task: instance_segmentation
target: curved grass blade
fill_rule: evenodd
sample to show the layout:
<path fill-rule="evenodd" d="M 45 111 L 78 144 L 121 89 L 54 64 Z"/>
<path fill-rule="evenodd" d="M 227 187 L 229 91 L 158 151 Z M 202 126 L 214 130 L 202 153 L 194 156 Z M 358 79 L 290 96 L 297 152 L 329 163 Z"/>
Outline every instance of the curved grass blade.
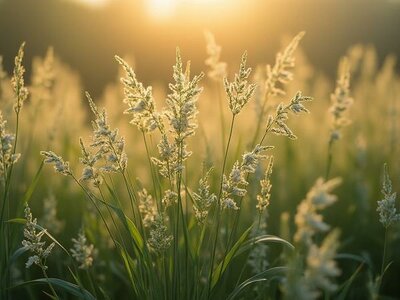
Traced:
<path fill-rule="evenodd" d="M 359 273 L 360 273 L 364 265 L 364 263 L 361 263 L 355 271 L 348 280 L 344 283 L 340 289 L 342 290 L 338 296 L 337 299 L 339 300 L 343 300 L 348 299 L 348 295 L 347 295 L 350 288 L 350 287 Z"/>
<path fill-rule="evenodd" d="M 289 249 L 294 250 L 295 248 L 291 243 L 279 237 L 272 235 L 263 235 L 256 237 L 252 238 L 245 242 L 243 244 L 237 252 L 235 256 L 239 255 L 246 251 L 250 249 L 256 244 L 265 242 L 266 243 L 272 242 L 273 243 L 278 243 L 288 247 Z"/>
<path fill-rule="evenodd" d="M 248 286 L 261 281 L 267 281 L 276 278 L 284 276 L 287 271 L 288 267 L 276 267 L 269 269 L 255 275 L 241 283 L 240 285 L 236 287 L 232 293 L 228 296 L 227 300 L 232 300 L 235 298 Z"/>
<path fill-rule="evenodd" d="M 37 279 L 21 283 L 10 288 L 13 289 L 30 285 L 38 285 L 42 284 L 46 285 L 50 283 L 54 286 L 64 290 L 64 291 L 81 299 L 95 300 L 95 297 L 89 292 L 85 289 L 82 288 L 77 285 L 71 283 L 57 278 L 39 278 L 41 279 Z"/>
<path fill-rule="evenodd" d="M 213 288 L 218 282 L 224 272 L 231 261 L 235 256 L 236 252 L 238 251 L 240 247 L 245 241 L 245 240 L 248 236 L 252 228 L 252 226 L 250 226 L 241 236 L 233 246 L 222 261 L 213 272 L 212 277 L 211 288 Z"/>

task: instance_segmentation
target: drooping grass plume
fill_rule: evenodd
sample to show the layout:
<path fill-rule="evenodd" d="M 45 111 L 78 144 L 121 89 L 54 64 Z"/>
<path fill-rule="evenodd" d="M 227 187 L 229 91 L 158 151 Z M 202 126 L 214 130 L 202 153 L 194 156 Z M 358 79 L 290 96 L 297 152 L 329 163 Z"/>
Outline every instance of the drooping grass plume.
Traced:
<path fill-rule="evenodd" d="M 210 31 L 205 31 L 204 33 L 206 41 L 206 51 L 208 56 L 206 60 L 205 59 L 205 63 L 210 69 L 207 74 L 210 78 L 216 81 L 222 81 L 226 77 L 227 73 L 227 63 L 220 60 L 221 52 L 223 48 L 216 43 L 214 35 Z"/>
<path fill-rule="evenodd" d="M 323 221 L 323 216 L 318 212 L 335 203 L 337 197 L 331 193 L 342 181 L 338 178 L 325 181 L 320 177 L 307 194 L 306 198 L 298 205 L 295 221 L 297 228 L 294 238 L 297 246 L 297 250 L 289 259 L 287 275 L 286 279 L 283 284 L 283 291 L 286 299 L 317 299 L 323 294 L 328 295 L 336 290 L 337 286 L 334 281 L 341 273 L 335 261 L 336 252 L 339 246 L 338 238 L 339 234 L 339 230 L 334 230 L 325 237 L 319 246 L 315 235 L 327 232 L 331 227 Z"/>
<path fill-rule="evenodd" d="M 73 238 L 72 240 L 73 244 L 73 248 L 71 249 L 70 249 L 72 257 L 76 260 L 79 265 L 79 268 L 87 270 L 88 269 L 92 266 L 93 262 L 93 258 L 95 250 L 93 244 L 88 244 L 87 238 L 83 230 L 81 228 L 81 230 L 78 234 L 78 235 L 77 239 Z"/>
<path fill-rule="evenodd" d="M 126 73 L 126 77 L 120 79 L 124 87 L 124 96 L 125 94 L 124 102 L 130 107 L 123 112 L 132 115 L 131 123 L 137 126 L 140 131 L 147 132 L 151 132 L 157 128 L 162 132 L 164 131 L 161 116 L 156 110 L 155 102 L 152 93 L 152 87 L 145 87 L 142 83 L 137 80 L 135 72 L 123 59 L 118 56 L 114 56 L 118 63 L 122 66 Z"/>
<path fill-rule="evenodd" d="M 51 151 L 41 151 L 40 154 L 44 156 L 44 163 L 50 164 L 53 165 L 55 171 L 65 176 L 68 176 L 72 174 L 68 161 L 64 161 L 63 158 Z"/>
<path fill-rule="evenodd" d="M 312 243 L 312 239 L 315 234 L 321 232 L 325 232 L 329 230 L 329 225 L 324 222 L 322 215 L 318 213 L 322 210 L 336 202 L 337 198 L 335 195 L 331 194 L 332 190 L 336 188 L 342 181 L 338 178 L 332 179 L 328 181 L 325 181 L 321 178 L 319 178 L 313 187 L 307 194 L 306 198 L 301 202 L 297 208 L 297 212 L 295 217 L 295 221 L 297 228 L 294 238 L 296 242 L 300 243 L 306 246 L 310 246 Z"/>
<path fill-rule="evenodd" d="M 54 192 L 50 191 L 48 195 L 43 201 L 43 215 L 40 221 L 43 226 L 43 227 L 48 229 L 52 232 L 56 234 L 59 234 L 65 227 L 65 223 L 64 221 L 59 219 L 57 215 L 57 201 Z"/>
<path fill-rule="evenodd" d="M 296 35 L 285 49 L 281 52 L 277 53 L 274 66 L 267 65 L 266 69 L 267 73 L 267 77 L 265 83 L 265 100 L 272 96 L 285 95 L 285 91 L 278 85 L 284 85 L 293 80 L 293 75 L 292 71 L 295 65 L 295 59 L 294 54 L 297 48 L 299 43 L 306 33 L 303 31 Z"/>
<path fill-rule="evenodd" d="M 275 114 L 269 114 L 268 118 L 265 131 L 263 136 L 261 140 L 261 144 L 263 142 L 269 132 L 270 132 L 276 135 L 282 135 L 287 137 L 290 139 L 297 139 L 297 137 L 289 127 L 287 124 L 287 120 L 289 119 L 289 112 L 295 114 L 299 114 L 303 112 L 308 113 L 309 111 L 304 107 L 304 102 L 312 101 L 314 98 L 307 96 L 303 96 L 299 90 L 295 95 L 289 102 L 288 104 L 280 103 L 276 109 Z"/>

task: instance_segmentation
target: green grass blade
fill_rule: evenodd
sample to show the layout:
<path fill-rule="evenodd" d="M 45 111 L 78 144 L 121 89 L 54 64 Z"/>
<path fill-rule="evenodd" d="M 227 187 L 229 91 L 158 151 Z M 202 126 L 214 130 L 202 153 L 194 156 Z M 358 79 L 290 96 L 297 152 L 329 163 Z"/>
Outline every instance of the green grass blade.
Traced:
<path fill-rule="evenodd" d="M 21 283 L 10 288 L 13 289 L 23 287 L 23 286 L 38 285 L 44 284 L 45 285 L 50 284 L 63 290 L 70 294 L 79 298 L 80 299 L 84 299 L 95 300 L 95 297 L 89 292 L 85 289 L 82 288 L 77 285 L 71 283 L 57 278 L 39 278 L 41 279 L 37 279 Z"/>
<path fill-rule="evenodd" d="M 252 226 L 250 226 L 241 236 L 233 246 L 227 254 L 226 256 L 213 272 L 212 277 L 211 288 L 213 288 L 218 282 L 222 276 L 222 275 L 231 261 L 235 256 L 236 253 L 242 244 L 243 244 L 250 233 Z"/>
<path fill-rule="evenodd" d="M 253 276 L 240 284 L 240 285 L 236 287 L 232 293 L 228 296 L 227 300 L 232 300 L 238 296 L 244 289 L 250 285 L 261 281 L 265 281 L 273 279 L 273 278 L 282 277 L 284 276 L 287 270 L 287 267 L 276 267 L 269 269 L 262 272 Z"/>

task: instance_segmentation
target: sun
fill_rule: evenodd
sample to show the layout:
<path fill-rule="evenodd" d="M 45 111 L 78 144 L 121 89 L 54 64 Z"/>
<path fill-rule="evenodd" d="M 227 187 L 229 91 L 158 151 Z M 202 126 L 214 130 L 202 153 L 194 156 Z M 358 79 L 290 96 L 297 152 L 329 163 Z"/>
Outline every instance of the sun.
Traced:
<path fill-rule="evenodd" d="M 175 11 L 177 4 L 177 0 L 148 0 L 148 8 L 150 13 L 155 16 L 162 17 L 166 17 L 172 15 Z"/>

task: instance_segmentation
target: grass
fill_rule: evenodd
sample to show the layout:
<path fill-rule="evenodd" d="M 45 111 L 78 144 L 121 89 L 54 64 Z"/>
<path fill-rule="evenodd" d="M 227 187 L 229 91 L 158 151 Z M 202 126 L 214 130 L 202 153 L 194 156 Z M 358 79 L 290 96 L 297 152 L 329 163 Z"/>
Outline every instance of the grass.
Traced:
<path fill-rule="evenodd" d="M 0 227 L 1 299 L 118 299 L 293 299 L 395 297 L 400 294 L 396 281 L 400 268 L 396 253 L 399 246 L 398 226 L 394 191 L 398 185 L 399 124 L 396 120 L 399 109 L 400 82 L 390 58 L 375 74 L 366 73 L 370 48 L 349 49 L 347 67 L 340 63 L 337 82 L 328 83 L 322 75 L 309 76 L 300 70 L 308 66 L 304 60 L 296 61 L 296 50 L 304 35 L 303 31 L 278 53 L 273 65 L 262 66 L 254 70 L 247 66 L 247 52 L 242 55 L 236 74 L 227 74 L 227 64 L 220 60 L 221 50 L 211 33 L 207 33 L 207 79 L 203 73 L 194 76 L 178 48 L 171 83 L 163 101 L 153 96 L 161 94 L 139 82 L 140 76 L 119 56 L 115 57 L 123 72 L 121 80 L 104 99 L 94 99 L 86 92 L 85 106 L 76 76 L 49 51 L 43 59 L 35 59 L 32 80 L 24 80 L 23 45 L 16 57 L 13 76 L 0 72 L 0 96 L 2 116 L 8 123 L 1 122 L 1 214 Z M 379 215 L 376 209 L 380 198 L 382 164 L 387 161 L 392 174 L 385 168 Z M 212 101 L 219 101 L 217 109 Z"/>

